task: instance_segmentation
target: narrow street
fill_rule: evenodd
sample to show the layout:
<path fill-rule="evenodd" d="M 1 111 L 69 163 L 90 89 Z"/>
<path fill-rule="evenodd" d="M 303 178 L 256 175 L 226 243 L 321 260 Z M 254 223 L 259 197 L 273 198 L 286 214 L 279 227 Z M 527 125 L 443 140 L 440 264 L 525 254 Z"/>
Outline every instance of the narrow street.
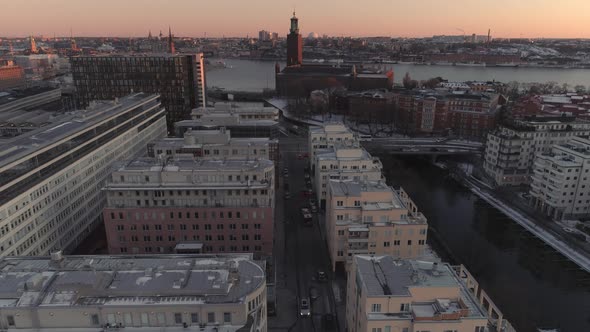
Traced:
<path fill-rule="evenodd" d="M 309 160 L 297 157 L 307 152 L 307 137 L 291 135 L 288 137 L 281 137 L 280 141 L 281 163 L 276 169 L 277 175 L 280 179 L 277 202 L 277 209 L 283 208 L 277 215 L 275 234 L 276 261 L 278 275 L 277 300 L 278 304 L 277 316 L 269 319 L 269 330 L 274 331 L 284 330 L 291 331 L 330 331 L 324 324 L 323 316 L 327 313 L 336 313 L 327 248 L 324 238 L 325 234 L 325 227 L 320 229 L 319 220 L 319 214 L 314 214 L 312 226 L 304 225 L 301 211 L 301 207 L 309 207 L 309 199 L 302 194 L 306 187 L 304 176 L 304 170 Z M 299 304 L 302 298 L 308 298 L 311 302 L 311 317 L 300 316 Z M 317 271 L 325 271 L 328 275 L 328 281 L 317 281 Z M 309 294 L 312 287 L 317 289 L 319 295 L 317 299 L 311 299 Z M 287 199 L 283 198 L 287 186 L 291 197 Z M 338 324 L 334 316 L 333 331 L 338 331 Z M 288 168 L 288 176 L 284 176 L 284 168 Z"/>

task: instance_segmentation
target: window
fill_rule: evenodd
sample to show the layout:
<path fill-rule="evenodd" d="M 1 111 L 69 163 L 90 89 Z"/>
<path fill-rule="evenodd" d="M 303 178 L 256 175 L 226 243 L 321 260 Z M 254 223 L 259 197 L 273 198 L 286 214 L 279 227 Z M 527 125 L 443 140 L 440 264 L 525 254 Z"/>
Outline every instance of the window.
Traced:
<path fill-rule="evenodd" d="M 224 312 L 224 323 L 231 323 L 231 313 L 227 312 Z"/>
<path fill-rule="evenodd" d="M 407 244 L 410 245 L 412 245 L 412 240 L 408 240 Z"/>
<path fill-rule="evenodd" d="M 180 313 L 175 313 L 174 315 L 175 323 L 178 324 L 182 324 L 182 314 Z"/>
<path fill-rule="evenodd" d="M 100 317 L 96 314 L 92 314 L 91 317 L 91 324 L 95 326 L 96 326 L 100 325 L 99 318 Z"/>
<path fill-rule="evenodd" d="M 383 246 L 386 247 L 390 247 L 390 243 L 391 242 L 387 241 L 385 242 L 384 242 Z"/>
<path fill-rule="evenodd" d="M 340 206 L 338 207 L 343 206 L 343 201 L 337 201 L 337 206 Z"/>
<path fill-rule="evenodd" d="M 405 312 L 409 311 L 409 303 L 402 303 L 400 306 L 400 310 L 401 312 Z"/>
<path fill-rule="evenodd" d="M 371 311 L 372 312 L 381 312 L 381 304 L 372 304 Z"/>
<path fill-rule="evenodd" d="M 215 313 L 213 312 L 209 312 L 207 315 L 208 319 L 208 323 L 214 323 L 215 321 Z"/>
<path fill-rule="evenodd" d="M 382 332 L 382 329 L 380 328 L 372 328 L 372 332 Z"/>
<path fill-rule="evenodd" d="M 344 230 L 338 230 L 338 235 L 340 236 L 344 235 Z"/>
<path fill-rule="evenodd" d="M 475 330 L 474 332 L 485 332 L 485 327 L 483 326 L 477 326 L 476 325 Z"/>
<path fill-rule="evenodd" d="M 198 313 L 191 313 L 191 323 L 198 323 Z"/>
<path fill-rule="evenodd" d="M 15 326 L 15 323 L 14 316 L 10 315 L 7 315 L 6 317 L 8 325 L 11 326 Z"/>

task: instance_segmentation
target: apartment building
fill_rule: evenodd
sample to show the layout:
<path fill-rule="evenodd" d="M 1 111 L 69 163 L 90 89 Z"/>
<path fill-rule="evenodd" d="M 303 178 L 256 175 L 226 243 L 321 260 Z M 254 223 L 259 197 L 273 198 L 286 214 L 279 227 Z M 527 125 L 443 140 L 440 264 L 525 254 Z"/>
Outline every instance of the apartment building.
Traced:
<path fill-rule="evenodd" d="M 471 90 L 466 91 L 441 89 L 431 90 L 416 89 L 411 91 L 403 90 L 394 90 L 394 99 L 397 107 L 395 115 L 397 128 L 407 134 L 424 134 L 429 133 L 446 134 L 451 133 L 457 136 L 479 139 L 484 138 L 486 134 L 496 126 L 496 117 L 501 107 L 499 94 L 478 92 Z"/>
<path fill-rule="evenodd" d="M 590 140 L 579 137 L 574 137 L 568 141 L 554 145 L 550 153 L 538 153 L 534 163 L 530 194 L 534 206 L 545 214 L 557 220 L 568 218 L 575 218 L 588 217 L 590 213 Z"/>
<path fill-rule="evenodd" d="M 168 131 L 173 132 L 175 122 L 190 119 L 190 114 L 192 109 L 206 104 L 206 83 L 204 65 L 204 57 L 202 53 L 187 55 L 164 54 L 150 55 L 129 55 L 75 56 L 70 59 L 73 79 L 79 101 L 82 106 L 87 106 L 93 100 L 113 99 L 137 91 L 160 94 L 163 105 L 167 112 Z"/>
<path fill-rule="evenodd" d="M 319 149 L 325 150 L 326 149 L 333 148 L 334 144 L 344 141 L 354 141 L 355 137 L 352 131 L 342 123 L 336 122 L 331 123 L 327 123 L 322 127 L 310 127 L 308 137 L 309 158 L 312 173 L 315 172 L 315 158 Z"/>
<path fill-rule="evenodd" d="M 278 139 L 273 139 L 261 137 L 247 138 L 232 138 L 231 131 L 223 127 L 215 130 L 189 130 L 185 132 L 183 138 L 168 137 L 152 142 L 148 144 L 148 156 L 152 157 L 163 156 L 176 158 L 178 156 L 191 156 L 197 158 L 213 159 L 217 158 L 254 160 L 255 159 L 268 159 L 277 164 L 279 160 L 279 150 Z"/>
<path fill-rule="evenodd" d="M 0 294 L 2 305 L 0 312 L 0 328 L 4 331 L 97 331 L 130 329 L 139 331 L 168 332 L 184 330 L 211 332 L 216 331 L 237 331 L 262 332 L 267 331 L 265 274 L 264 264 L 253 260 L 252 255 L 242 254 L 214 255 L 159 255 L 130 257 L 114 256 L 63 256 L 58 252 L 48 257 L 13 257 L 0 259 Z"/>
<path fill-rule="evenodd" d="M 203 253 L 252 252 L 258 257 L 271 256 L 273 246 L 274 194 L 274 163 L 269 160 L 238 160 L 224 159 L 212 160 L 185 158 L 162 160 L 151 158 L 138 158 L 120 165 L 113 171 L 109 182 L 104 189 L 107 193 L 107 205 L 103 211 L 109 252 L 113 254 L 133 254 L 172 253 L 189 249 Z"/>
<path fill-rule="evenodd" d="M 339 265 L 348 269 L 354 256 L 359 254 L 372 255 L 389 255 L 395 258 L 416 258 L 422 256 L 426 246 L 427 230 L 428 226 L 426 218 L 418 209 L 402 188 L 395 190 L 387 185 L 382 181 L 368 181 L 362 182 L 331 180 L 328 186 L 328 195 L 326 211 L 326 224 L 328 245 L 333 271 Z"/>
<path fill-rule="evenodd" d="M 144 150 L 147 142 L 166 136 L 165 113 L 158 95 L 137 93 L 112 102 L 100 102 L 83 111 L 73 112 L 69 118 L 10 139 L 3 140 L 0 144 L 0 256 L 27 255 L 44 255 L 61 248 L 66 252 L 73 250 L 101 221 L 102 210 L 106 201 L 105 194 L 100 190 L 110 173 L 110 169 L 115 161 L 130 158 Z"/>
<path fill-rule="evenodd" d="M 409 332 L 423 331 L 442 332 L 450 331 L 463 332 L 488 332 L 488 313 L 476 296 L 478 289 L 477 284 L 463 267 L 458 269 L 461 276 L 449 264 L 414 260 L 398 260 L 391 256 L 379 256 L 359 255 L 354 257 L 352 267 L 348 274 L 347 287 L 346 318 L 347 331 L 362 332 L 386 332 L 390 331 Z M 501 312 L 498 321 L 502 325 Z M 484 292 L 484 298 L 489 299 Z"/>
<path fill-rule="evenodd" d="M 530 117 L 524 120 L 516 120 L 509 124 L 500 127 L 487 135 L 486 147 L 484 157 L 484 170 L 499 186 L 506 185 L 518 185 L 530 183 L 535 155 L 550 152 L 553 145 L 562 143 L 578 136 L 588 136 L 590 132 L 590 122 L 577 119 L 573 117 L 558 116 L 560 117 L 549 116 L 547 117 Z"/>
<path fill-rule="evenodd" d="M 22 67 L 15 65 L 11 62 L 9 63 L 11 64 L 3 65 L 0 64 L 0 91 L 11 89 L 25 87 L 26 83 L 24 71 Z"/>
<path fill-rule="evenodd" d="M 383 166 L 379 158 L 373 157 L 363 148 L 359 145 L 358 141 L 341 141 L 337 143 L 334 143 L 332 148 L 325 149 L 316 151 L 315 162 L 315 170 L 314 177 L 316 194 L 322 208 L 326 208 L 326 203 L 329 180 L 371 181 L 383 180 L 382 170 Z"/>
<path fill-rule="evenodd" d="M 279 121 L 279 112 L 277 108 L 273 107 L 264 106 L 264 103 L 254 102 L 236 102 L 233 101 L 229 102 L 215 102 L 213 107 L 204 106 L 193 109 L 191 113 L 191 119 L 199 119 L 204 115 L 214 113 L 233 114 L 237 114 L 241 120 L 264 120 Z"/>

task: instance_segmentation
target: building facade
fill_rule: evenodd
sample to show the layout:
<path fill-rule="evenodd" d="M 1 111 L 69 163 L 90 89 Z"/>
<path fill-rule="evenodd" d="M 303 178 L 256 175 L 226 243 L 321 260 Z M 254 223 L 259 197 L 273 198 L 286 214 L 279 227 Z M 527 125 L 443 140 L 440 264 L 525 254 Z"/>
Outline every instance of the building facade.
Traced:
<path fill-rule="evenodd" d="M 332 149 L 318 150 L 315 159 L 315 170 L 314 177 L 316 194 L 322 209 L 325 209 L 329 182 L 331 180 L 370 181 L 377 181 L 383 179 L 382 170 L 383 166 L 379 158 L 373 157 L 363 148 L 357 142 L 343 141 L 345 142 L 336 143 Z"/>
<path fill-rule="evenodd" d="M 310 127 L 308 137 L 309 158 L 311 165 L 311 172 L 314 173 L 315 169 L 315 159 L 318 150 L 323 150 L 333 148 L 335 144 L 346 141 L 356 141 L 355 136 L 351 130 L 342 123 L 338 122 L 334 122 L 332 123 L 327 123 L 321 127 Z"/>
<path fill-rule="evenodd" d="M 206 104 L 206 84 L 203 53 L 190 55 L 178 55 L 168 54 L 137 56 L 77 56 L 71 58 L 71 66 L 74 83 L 80 105 L 87 106 L 93 100 L 115 99 L 136 91 L 151 93 L 157 93 L 161 95 L 162 103 L 167 112 L 168 129 L 171 133 L 174 129 L 174 122 L 190 119 L 190 114 L 192 109 Z"/>
<path fill-rule="evenodd" d="M 486 147 L 484 157 L 484 171 L 499 185 L 517 185 L 529 183 L 535 156 L 537 154 L 550 152 L 552 146 L 564 142 L 578 136 L 590 136 L 590 122 L 577 120 L 573 117 L 560 117 L 537 117 L 524 120 L 518 120 L 500 127 L 487 135 Z"/>
<path fill-rule="evenodd" d="M 267 331 L 265 274 L 264 263 L 254 261 L 251 255 L 243 254 L 221 255 L 197 255 L 133 257 L 109 256 L 63 256 L 58 252 L 49 257 L 13 257 L 0 259 L 0 296 L 2 300 L 2 309 L 0 313 L 0 329 L 14 331 L 97 331 L 131 329 L 167 332 L 189 329 L 207 332 L 220 331 L 236 331 L 263 332 Z"/>
<path fill-rule="evenodd" d="M 538 153 L 534 162 L 530 194 L 533 205 L 545 214 L 556 220 L 581 218 L 590 215 L 590 140 L 579 137 L 574 137 L 567 141 L 554 145 L 550 153 Z"/>
<path fill-rule="evenodd" d="M 166 136 L 165 113 L 158 95 L 138 93 L 120 99 L 115 102 L 101 102 L 84 111 L 75 112 L 67 119 L 5 141 L 0 145 L 0 231 L 0 256 L 15 255 L 44 255 L 53 250 L 62 249 L 66 252 L 73 250 L 101 221 L 102 210 L 106 202 L 105 195 L 100 189 L 105 182 L 115 161 L 129 158 L 145 150 L 146 142 Z"/>
<path fill-rule="evenodd" d="M 347 331 L 363 332 L 390 331 L 408 332 L 425 331 L 488 332 L 488 313 L 476 296 L 478 290 L 477 283 L 470 279 L 463 279 L 449 264 L 414 260 L 399 260 L 389 256 L 378 256 L 360 255 L 354 257 L 352 267 L 348 273 L 346 311 Z M 460 273 L 470 275 L 464 269 L 460 269 Z M 499 325 L 502 326 L 502 317 L 500 313 Z"/>
<path fill-rule="evenodd" d="M 451 91 L 445 89 L 441 90 L 394 90 L 396 127 L 401 131 L 408 134 L 435 134 L 442 135 L 451 134 L 457 136 L 483 139 L 487 133 L 496 126 L 496 117 L 501 107 L 498 94 L 467 91 Z"/>
<path fill-rule="evenodd" d="M 0 91 L 5 90 L 24 87 L 26 83 L 25 78 L 24 71 L 22 67 L 15 65 L 8 65 L 4 66 L 0 66 Z"/>
<path fill-rule="evenodd" d="M 376 182 L 370 181 L 365 182 L 343 181 L 330 180 L 326 210 L 326 224 L 328 245 L 333 271 L 339 265 L 348 269 L 355 255 L 390 255 L 395 258 L 416 258 L 422 256 L 426 246 L 427 230 L 428 226 L 425 216 L 419 212 L 416 206 L 402 188 L 395 190 L 380 181 Z"/>
<path fill-rule="evenodd" d="M 265 138 L 278 139 L 280 134 L 279 129 L 279 122 L 272 120 L 243 120 L 238 114 L 224 113 L 210 113 L 202 115 L 198 120 L 185 120 L 174 123 L 176 137 L 182 137 L 189 130 L 217 130 L 224 128 L 231 131 L 233 137 L 248 138 Z"/>
<path fill-rule="evenodd" d="M 201 118 L 202 116 L 213 113 L 233 114 L 237 114 L 241 120 L 264 120 L 279 121 L 279 111 L 274 107 L 268 107 L 264 106 L 264 103 L 252 102 L 215 102 L 214 107 L 200 107 L 192 110 L 191 114 L 191 118 L 197 120 Z"/>
<path fill-rule="evenodd" d="M 174 160 L 161 160 L 150 158 L 140 158 L 121 165 L 112 172 L 111 179 L 104 189 L 107 193 L 107 205 L 103 211 L 109 252 L 115 254 L 129 254 L 170 253 L 189 244 L 196 250 L 207 253 L 242 252 L 253 252 L 258 256 L 271 256 L 273 246 L 274 196 L 274 164 L 267 159 L 253 160 L 211 160 L 178 158 Z"/>
<path fill-rule="evenodd" d="M 223 127 L 217 130 L 190 130 L 185 132 L 183 138 L 166 137 L 148 144 L 148 156 L 152 157 L 163 156 L 175 158 L 182 156 L 188 156 L 196 158 L 209 159 L 217 159 L 222 158 L 227 159 L 244 160 L 267 159 L 273 161 L 276 165 L 279 161 L 279 143 L 277 139 L 263 138 L 232 138 L 231 132 Z"/>

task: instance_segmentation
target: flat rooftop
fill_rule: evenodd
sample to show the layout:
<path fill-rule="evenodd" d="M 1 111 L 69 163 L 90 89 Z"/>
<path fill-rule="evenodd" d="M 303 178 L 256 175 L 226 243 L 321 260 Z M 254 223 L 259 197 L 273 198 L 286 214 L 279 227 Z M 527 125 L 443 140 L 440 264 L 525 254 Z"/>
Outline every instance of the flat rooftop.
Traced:
<path fill-rule="evenodd" d="M 115 171 L 122 172 L 145 171 L 168 172 L 204 172 L 229 171 L 233 170 L 238 171 L 261 171 L 274 165 L 272 161 L 266 159 L 252 160 L 237 160 L 229 159 L 225 160 L 221 159 L 200 159 L 196 160 L 192 158 L 180 157 L 167 160 L 164 164 L 156 158 L 142 157 L 127 162 L 117 163 L 114 167 Z"/>
<path fill-rule="evenodd" d="M 8 91 L 0 94 L 0 106 L 9 103 L 25 98 L 29 97 L 50 91 L 55 90 L 59 90 L 59 88 L 43 87 L 30 87 L 32 88 L 14 90 Z"/>
<path fill-rule="evenodd" d="M 53 260 L 48 257 L 7 257 L 0 260 L 0 307 L 94 306 L 153 306 L 187 304 L 230 303 L 240 303 L 244 297 L 260 287 L 265 281 L 265 271 L 260 264 L 252 260 L 252 254 L 228 254 L 226 255 L 157 255 L 125 256 L 65 256 L 60 260 Z"/>
<path fill-rule="evenodd" d="M 142 93 L 137 93 L 118 99 L 117 104 L 113 101 L 101 101 L 96 103 L 93 107 L 83 110 L 65 113 L 66 114 L 61 121 L 45 126 L 16 137 L 0 141 L 0 167 L 36 152 L 59 141 L 72 136 L 102 121 L 113 117 L 135 105 L 145 101 L 149 98 L 154 98 L 158 95 Z"/>

